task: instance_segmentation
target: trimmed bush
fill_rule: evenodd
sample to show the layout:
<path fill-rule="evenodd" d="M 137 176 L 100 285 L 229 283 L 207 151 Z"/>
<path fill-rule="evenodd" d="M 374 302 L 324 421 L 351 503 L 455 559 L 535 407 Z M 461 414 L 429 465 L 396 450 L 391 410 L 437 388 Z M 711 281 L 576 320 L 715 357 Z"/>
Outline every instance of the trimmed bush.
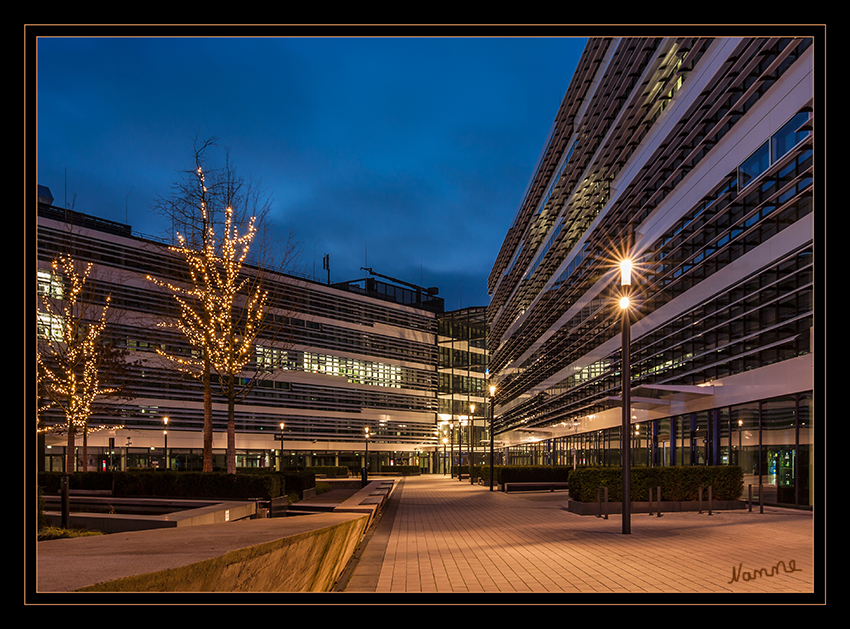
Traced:
<path fill-rule="evenodd" d="M 648 490 L 661 486 L 662 501 L 686 501 L 698 499 L 700 485 L 706 490 L 708 486 L 712 486 L 712 497 L 716 500 L 735 500 L 739 498 L 743 489 L 743 473 L 741 468 L 736 466 L 673 466 L 669 467 L 636 467 L 630 469 L 630 496 L 633 501 L 648 501 Z M 588 467 L 575 469 L 569 476 L 569 490 L 571 499 L 583 502 L 595 502 L 597 498 L 597 491 L 600 486 L 608 488 L 610 501 L 617 502 L 622 500 L 622 467 Z"/>
<path fill-rule="evenodd" d="M 322 475 L 329 477 L 347 477 L 349 474 L 349 469 L 344 466 L 313 466 L 309 467 L 306 467 L 304 471 L 315 474 Z"/>
<path fill-rule="evenodd" d="M 403 476 L 416 475 L 420 475 L 421 471 L 419 467 L 414 465 L 397 465 L 393 466 L 381 466 L 381 473 L 394 473 Z"/>
<path fill-rule="evenodd" d="M 572 468 L 568 466 L 516 466 L 494 465 L 494 481 L 498 484 L 517 482 L 567 482 Z M 481 466 L 476 466 L 476 470 L 480 470 L 480 475 L 486 484 L 489 483 L 490 466 L 488 464 Z"/>
<path fill-rule="evenodd" d="M 69 489 L 108 489 L 113 491 L 115 496 L 173 497 L 207 499 L 229 499 L 242 500 L 254 498 L 271 499 L 285 494 L 286 481 L 284 475 L 275 473 L 257 474 L 228 474 L 224 472 L 127 471 L 123 472 L 104 472 L 76 473 L 69 475 Z M 39 486 L 44 488 L 44 494 L 56 494 L 60 491 L 62 472 L 41 472 L 39 476 Z"/>

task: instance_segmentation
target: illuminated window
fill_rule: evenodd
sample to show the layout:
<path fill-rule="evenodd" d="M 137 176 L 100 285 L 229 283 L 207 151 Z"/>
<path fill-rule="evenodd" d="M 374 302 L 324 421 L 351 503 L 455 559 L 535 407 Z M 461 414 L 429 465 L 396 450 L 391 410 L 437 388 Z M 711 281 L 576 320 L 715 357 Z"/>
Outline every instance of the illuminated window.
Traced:
<path fill-rule="evenodd" d="M 39 338 L 62 342 L 63 338 L 63 323 L 61 318 L 50 313 L 42 312 L 37 312 L 37 334 Z"/>
<path fill-rule="evenodd" d="M 37 288 L 38 294 L 58 299 L 62 299 L 63 295 L 63 288 L 61 280 L 48 270 L 38 270 L 37 275 Z"/>

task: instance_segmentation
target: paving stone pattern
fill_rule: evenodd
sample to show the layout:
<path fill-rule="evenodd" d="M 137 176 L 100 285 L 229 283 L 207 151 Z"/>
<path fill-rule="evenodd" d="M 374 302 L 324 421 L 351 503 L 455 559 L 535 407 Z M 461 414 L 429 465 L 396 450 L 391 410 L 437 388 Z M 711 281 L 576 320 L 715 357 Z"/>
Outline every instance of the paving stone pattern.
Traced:
<path fill-rule="evenodd" d="M 620 514 L 605 519 L 568 513 L 566 492 L 507 494 L 440 475 L 408 477 L 400 481 L 383 515 L 372 533 L 343 591 L 348 592 L 402 593 L 512 593 L 727 594 L 815 594 L 821 568 L 814 556 L 817 520 L 811 511 L 765 507 L 765 513 L 742 511 L 666 513 L 660 518 L 646 514 L 631 514 L 631 534 L 623 534 Z"/>

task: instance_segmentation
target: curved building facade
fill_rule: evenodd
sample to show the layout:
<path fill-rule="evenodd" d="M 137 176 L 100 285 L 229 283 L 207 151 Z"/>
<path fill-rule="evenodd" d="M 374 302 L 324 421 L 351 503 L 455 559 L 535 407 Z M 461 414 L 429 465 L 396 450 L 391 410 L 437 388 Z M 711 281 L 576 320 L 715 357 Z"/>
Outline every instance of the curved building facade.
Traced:
<path fill-rule="evenodd" d="M 814 217 L 824 209 L 815 192 L 815 47 L 812 38 L 658 38 L 590 38 L 561 104 L 526 193 L 509 228 L 488 280 L 492 304 L 488 308 L 490 375 L 496 386 L 495 431 L 509 463 L 619 465 L 622 442 L 622 353 L 617 262 L 626 255 L 634 261 L 630 356 L 630 443 L 633 465 L 743 465 L 747 484 L 761 484 L 766 499 L 801 506 L 811 506 L 815 432 L 821 415 L 814 411 Z"/>

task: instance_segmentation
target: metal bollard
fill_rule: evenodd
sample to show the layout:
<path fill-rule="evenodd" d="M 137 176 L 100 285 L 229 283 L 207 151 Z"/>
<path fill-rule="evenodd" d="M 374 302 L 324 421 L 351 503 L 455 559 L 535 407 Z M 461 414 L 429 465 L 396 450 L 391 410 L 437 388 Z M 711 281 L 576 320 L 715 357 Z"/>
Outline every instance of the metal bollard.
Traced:
<path fill-rule="evenodd" d="M 661 511 L 661 490 L 660 486 L 657 486 L 657 500 L 658 502 L 657 517 L 661 518 L 660 517 L 662 516 Z"/>
<path fill-rule="evenodd" d="M 60 487 L 61 493 L 61 526 L 66 529 L 69 528 L 69 480 L 67 474 L 63 474 L 61 478 L 61 483 Z"/>
<path fill-rule="evenodd" d="M 607 506 L 608 502 L 608 488 L 606 485 L 604 488 L 604 517 L 603 519 L 607 520 L 608 518 Z"/>
<path fill-rule="evenodd" d="M 698 504 L 699 514 L 702 514 L 702 506 L 703 490 L 703 486 L 699 485 L 698 496 Z"/>
<path fill-rule="evenodd" d="M 608 488 L 604 486 L 604 509 L 603 506 L 602 494 L 603 492 L 603 487 L 599 485 L 597 492 L 597 499 L 598 503 L 599 511 L 596 517 L 601 517 L 607 520 L 608 518 L 607 510 L 608 494 Z"/>
<path fill-rule="evenodd" d="M 651 517 L 653 514 L 653 492 L 652 487 L 648 488 L 649 498 L 649 516 Z"/>
<path fill-rule="evenodd" d="M 752 510 L 752 484 L 748 484 L 748 510 L 751 514 Z"/>

